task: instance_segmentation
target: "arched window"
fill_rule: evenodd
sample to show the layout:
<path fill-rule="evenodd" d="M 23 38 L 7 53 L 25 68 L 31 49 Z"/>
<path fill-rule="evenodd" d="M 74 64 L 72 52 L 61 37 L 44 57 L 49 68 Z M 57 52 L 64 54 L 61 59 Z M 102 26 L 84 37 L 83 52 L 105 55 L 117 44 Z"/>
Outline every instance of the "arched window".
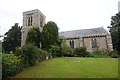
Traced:
<path fill-rule="evenodd" d="M 30 26 L 30 17 L 28 17 L 28 26 Z"/>
<path fill-rule="evenodd" d="M 91 42 L 92 44 L 92 48 L 94 48 L 94 40 L 92 38 Z"/>
<path fill-rule="evenodd" d="M 97 40 L 95 39 L 91 39 L 92 48 L 97 48 Z"/>
<path fill-rule="evenodd" d="M 97 40 L 95 38 L 95 48 L 97 48 Z"/>
<path fill-rule="evenodd" d="M 74 41 L 72 41 L 72 49 L 74 49 Z"/>
<path fill-rule="evenodd" d="M 32 25 L 32 15 L 31 17 L 31 27 Z"/>

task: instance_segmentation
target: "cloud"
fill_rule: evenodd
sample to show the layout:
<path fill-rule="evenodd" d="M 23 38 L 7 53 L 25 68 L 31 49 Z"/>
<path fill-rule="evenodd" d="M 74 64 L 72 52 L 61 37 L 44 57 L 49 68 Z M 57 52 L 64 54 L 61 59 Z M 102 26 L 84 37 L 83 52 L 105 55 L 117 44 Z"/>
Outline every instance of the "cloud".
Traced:
<path fill-rule="evenodd" d="M 117 9 L 118 1 L 120 0 L 1 0 L 0 3 L 0 21 L 1 31 L 0 33 L 3 34 L 8 31 L 11 27 L 12 26 L 17 22 L 18 23 L 22 26 L 22 13 L 25 11 L 33 10 L 34 9 L 39 9 L 44 15 L 45 13 L 46 18 L 46 22 L 51 20 L 56 22 L 61 31 L 72 30 L 78 29 L 82 29 L 98 27 L 105 26 L 103 27 L 107 29 L 107 25 L 108 27 L 110 24 L 111 16 L 115 15 L 116 14 L 118 10 Z"/>

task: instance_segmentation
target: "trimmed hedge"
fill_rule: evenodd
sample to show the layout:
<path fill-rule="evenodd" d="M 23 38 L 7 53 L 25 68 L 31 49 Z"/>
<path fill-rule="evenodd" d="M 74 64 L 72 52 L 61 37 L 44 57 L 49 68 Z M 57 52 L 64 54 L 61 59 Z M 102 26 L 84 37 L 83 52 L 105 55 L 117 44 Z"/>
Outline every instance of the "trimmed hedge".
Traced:
<path fill-rule="evenodd" d="M 10 76 L 12 76 L 20 72 L 22 69 L 23 68 L 21 64 L 21 58 L 20 60 L 21 56 L 16 56 L 13 54 L 2 54 L 2 77 L 4 78 Z"/>

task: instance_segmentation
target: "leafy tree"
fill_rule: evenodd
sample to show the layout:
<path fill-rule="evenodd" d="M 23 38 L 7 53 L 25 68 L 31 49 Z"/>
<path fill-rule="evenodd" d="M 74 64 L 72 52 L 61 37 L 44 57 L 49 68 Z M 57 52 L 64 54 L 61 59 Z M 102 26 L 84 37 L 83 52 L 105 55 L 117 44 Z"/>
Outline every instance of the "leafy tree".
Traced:
<path fill-rule="evenodd" d="M 12 26 L 12 27 L 9 31 L 5 33 L 5 37 L 4 37 L 2 46 L 5 52 L 8 52 L 13 51 L 14 52 L 16 47 L 19 46 L 21 46 L 21 27 L 17 25 L 19 24 L 17 23 L 16 22 L 14 26 Z"/>
<path fill-rule="evenodd" d="M 48 22 L 48 23 L 44 25 L 42 32 L 42 47 L 43 49 L 47 49 L 48 50 L 49 49 L 51 45 L 57 45 L 58 43 L 59 38 L 58 33 L 58 28 L 55 22 L 51 21 Z"/>
<path fill-rule="evenodd" d="M 66 42 L 66 38 L 62 36 L 60 38 L 60 50 L 59 55 L 62 56 L 67 56 L 71 57 L 74 56 L 72 48 L 69 48 L 71 47 L 67 45 Z"/>
<path fill-rule="evenodd" d="M 112 38 L 113 48 L 119 51 L 120 53 L 120 13 L 115 14 L 117 15 L 111 17 L 111 26 L 107 27 L 110 29 L 111 36 Z"/>
<path fill-rule="evenodd" d="M 26 43 L 30 43 L 36 46 L 38 46 L 38 49 L 40 47 L 41 35 L 40 28 L 38 26 L 34 26 L 30 28 L 28 32 L 27 38 L 26 39 Z"/>

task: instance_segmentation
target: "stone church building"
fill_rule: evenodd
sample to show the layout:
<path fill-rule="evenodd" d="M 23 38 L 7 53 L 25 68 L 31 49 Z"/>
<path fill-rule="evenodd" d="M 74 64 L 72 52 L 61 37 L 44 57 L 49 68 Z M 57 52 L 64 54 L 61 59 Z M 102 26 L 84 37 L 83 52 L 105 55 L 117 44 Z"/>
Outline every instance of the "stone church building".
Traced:
<path fill-rule="evenodd" d="M 94 51 L 95 50 L 99 50 L 101 51 L 102 49 L 106 49 L 110 52 L 113 51 L 111 37 L 109 33 L 102 27 L 98 28 L 88 29 L 79 30 L 67 31 L 63 32 L 59 32 L 59 36 L 63 36 L 67 39 L 66 44 L 70 46 L 70 47 L 74 49 L 75 48 L 84 46 L 88 48 L 86 49 L 90 52 Z M 37 9 L 34 10 L 23 12 L 23 22 L 22 33 L 22 37 L 21 46 L 25 45 L 26 37 L 27 37 L 28 29 L 32 26 L 39 26 L 41 31 L 42 30 L 43 26 L 45 23 L 46 16 L 41 12 Z"/>
<path fill-rule="evenodd" d="M 59 36 L 63 36 L 67 39 L 66 40 L 67 45 L 71 45 L 69 46 L 74 49 L 75 48 L 81 47 L 85 46 L 87 49 L 87 51 L 91 52 L 95 50 L 100 50 L 101 52 L 104 48 L 105 49 L 109 52 L 113 51 L 112 43 L 111 39 L 111 35 L 102 27 L 98 27 L 100 28 L 85 29 L 79 30 L 68 31 L 62 32 L 59 33 Z"/>

